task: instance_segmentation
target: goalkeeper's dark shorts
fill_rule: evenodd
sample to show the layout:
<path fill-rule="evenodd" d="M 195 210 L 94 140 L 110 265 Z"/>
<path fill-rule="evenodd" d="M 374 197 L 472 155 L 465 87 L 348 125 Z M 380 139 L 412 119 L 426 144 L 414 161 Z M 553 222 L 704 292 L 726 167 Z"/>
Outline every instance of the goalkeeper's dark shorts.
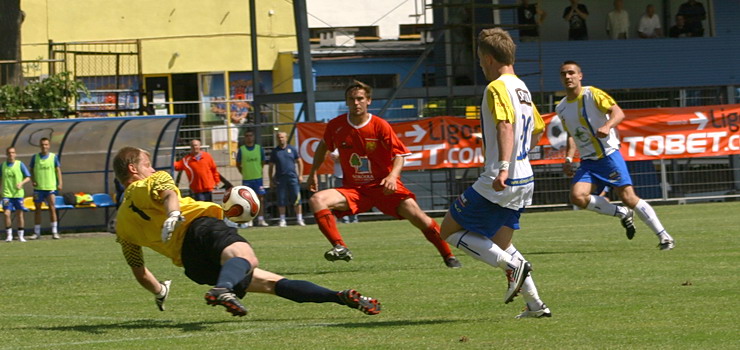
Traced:
<path fill-rule="evenodd" d="M 221 270 L 221 254 L 224 249 L 230 245 L 237 242 L 243 242 L 248 243 L 248 241 L 237 233 L 237 229 L 227 226 L 223 221 L 216 218 L 208 217 L 202 217 L 193 221 L 190 225 L 186 233 L 183 243 L 181 254 L 185 275 L 196 283 L 214 286 L 216 284 Z"/>

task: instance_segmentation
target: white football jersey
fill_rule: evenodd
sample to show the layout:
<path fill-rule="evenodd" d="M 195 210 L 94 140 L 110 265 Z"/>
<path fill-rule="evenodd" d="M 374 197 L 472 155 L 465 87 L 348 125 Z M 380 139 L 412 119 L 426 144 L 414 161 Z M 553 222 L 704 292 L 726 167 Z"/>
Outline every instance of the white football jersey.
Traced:
<path fill-rule="evenodd" d="M 581 159 L 597 160 L 605 157 L 619 149 L 619 139 L 614 128 L 611 129 L 609 135 L 605 138 L 601 139 L 596 136 L 596 131 L 609 120 L 608 110 L 616 104 L 615 100 L 605 92 L 595 87 L 586 86 L 581 89 L 581 93 L 575 100 L 569 100 L 565 96 L 556 107 L 556 113 L 561 118 L 564 128 L 569 135 L 573 137 L 577 146 Z"/>
<path fill-rule="evenodd" d="M 477 192 L 490 201 L 506 208 L 517 210 L 531 204 L 534 185 L 534 178 L 528 155 L 531 145 L 531 138 L 533 133 L 538 133 L 544 131 L 544 122 L 532 101 L 530 92 L 524 83 L 517 76 L 510 74 L 504 74 L 488 85 L 484 93 L 481 108 L 481 121 L 482 133 L 485 150 L 485 160 L 484 171 L 472 186 Z M 497 139 L 497 123 L 504 120 L 509 121 L 514 126 L 513 153 L 508 159 L 510 163 L 507 187 L 502 191 L 496 191 L 492 188 L 492 184 L 499 172 L 499 149 Z"/>

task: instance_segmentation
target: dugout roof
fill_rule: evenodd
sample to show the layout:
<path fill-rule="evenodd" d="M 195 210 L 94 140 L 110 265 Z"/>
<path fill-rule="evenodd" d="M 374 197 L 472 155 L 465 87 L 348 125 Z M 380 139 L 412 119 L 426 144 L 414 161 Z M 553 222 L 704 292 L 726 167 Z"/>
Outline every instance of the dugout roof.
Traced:
<path fill-rule="evenodd" d="M 16 158 L 29 166 L 31 157 L 40 151 L 40 140 L 45 137 L 51 140 L 51 151 L 59 157 L 63 174 L 63 192 L 110 193 L 116 192 L 113 184 L 114 176 L 111 163 L 112 158 L 120 147 L 129 146 L 139 147 L 152 153 L 153 167 L 158 170 L 166 170 L 172 172 L 177 137 L 180 125 L 185 115 L 169 115 L 165 116 L 145 116 L 30 120 L 16 121 L 0 121 L 0 161 L 6 161 L 6 147 L 12 146 L 16 148 Z M 26 197 L 33 193 L 30 183 L 25 186 Z"/>

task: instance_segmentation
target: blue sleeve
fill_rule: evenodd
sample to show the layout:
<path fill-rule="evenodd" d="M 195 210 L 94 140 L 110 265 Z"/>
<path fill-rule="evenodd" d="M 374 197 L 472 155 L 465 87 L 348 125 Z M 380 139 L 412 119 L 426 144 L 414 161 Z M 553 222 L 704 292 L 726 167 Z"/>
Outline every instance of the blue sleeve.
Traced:
<path fill-rule="evenodd" d="M 300 156 L 298 152 L 297 148 L 296 148 L 292 146 L 290 147 L 293 148 L 294 159 L 297 160 L 301 159 L 300 158 Z"/>
<path fill-rule="evenodd" d="M 30 177 L 31 175 L 28 169 L 23 162 L 20 162 L 20 165 L 21 171 L 24 177 Z"/>
<path fill-rule="evenodd" d="M 260 147 L 260 152 L 261 162 L 264 164 L 266 161 L 265 152 L 263 147 Z"/>
<path fill-rule="evenodd" d="M 268 160 L 268 163 L 277 163 L 277 159 L 276 148 L 273 148 L 271 154 L 271 155 Z"/>
<path fill-rule="evenodd" d="M 239 147 L 236 155 L 236 162 L 241 162 L 241 147 Z"/>
<path fill-rule="evenodd" d="M 55 166 L 56 168 L 60 168 L 61 166 L 59 159 L 59 157 L 55 155 L 54 160 L 55 158 Z"/>
<path fill-rule="evenodd" d="M 31 158 L 30 164 L 29 166 L 30 168 L 34 168 L 35 162 L 35 158 L 36 158 L 34 154 Z"/>

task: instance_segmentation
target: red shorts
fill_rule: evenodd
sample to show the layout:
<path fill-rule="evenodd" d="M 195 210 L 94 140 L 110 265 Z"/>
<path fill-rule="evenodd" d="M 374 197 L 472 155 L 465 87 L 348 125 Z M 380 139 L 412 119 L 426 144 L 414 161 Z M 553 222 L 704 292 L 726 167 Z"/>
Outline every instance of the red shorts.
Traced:
<path fill-rule="evenodd" d="M 387 195 L 383 193 L 384 187 L 377 184 L 350 188 L 344 187 L 334 188 L 338 191 L 346 198 L 349 209 L 345 211 L 333 210 L 334 215 L 341 217 L 348 215 L 352 215 L 368 211 L 375 207 L 385 214 L 400 219 L 404 219 L 398 213 L 398 208 L 403 200 L 410 198 L 415 199 L 415 195 L 410 191 L 400 182 L 397 185 L 396 192 Z"/>

